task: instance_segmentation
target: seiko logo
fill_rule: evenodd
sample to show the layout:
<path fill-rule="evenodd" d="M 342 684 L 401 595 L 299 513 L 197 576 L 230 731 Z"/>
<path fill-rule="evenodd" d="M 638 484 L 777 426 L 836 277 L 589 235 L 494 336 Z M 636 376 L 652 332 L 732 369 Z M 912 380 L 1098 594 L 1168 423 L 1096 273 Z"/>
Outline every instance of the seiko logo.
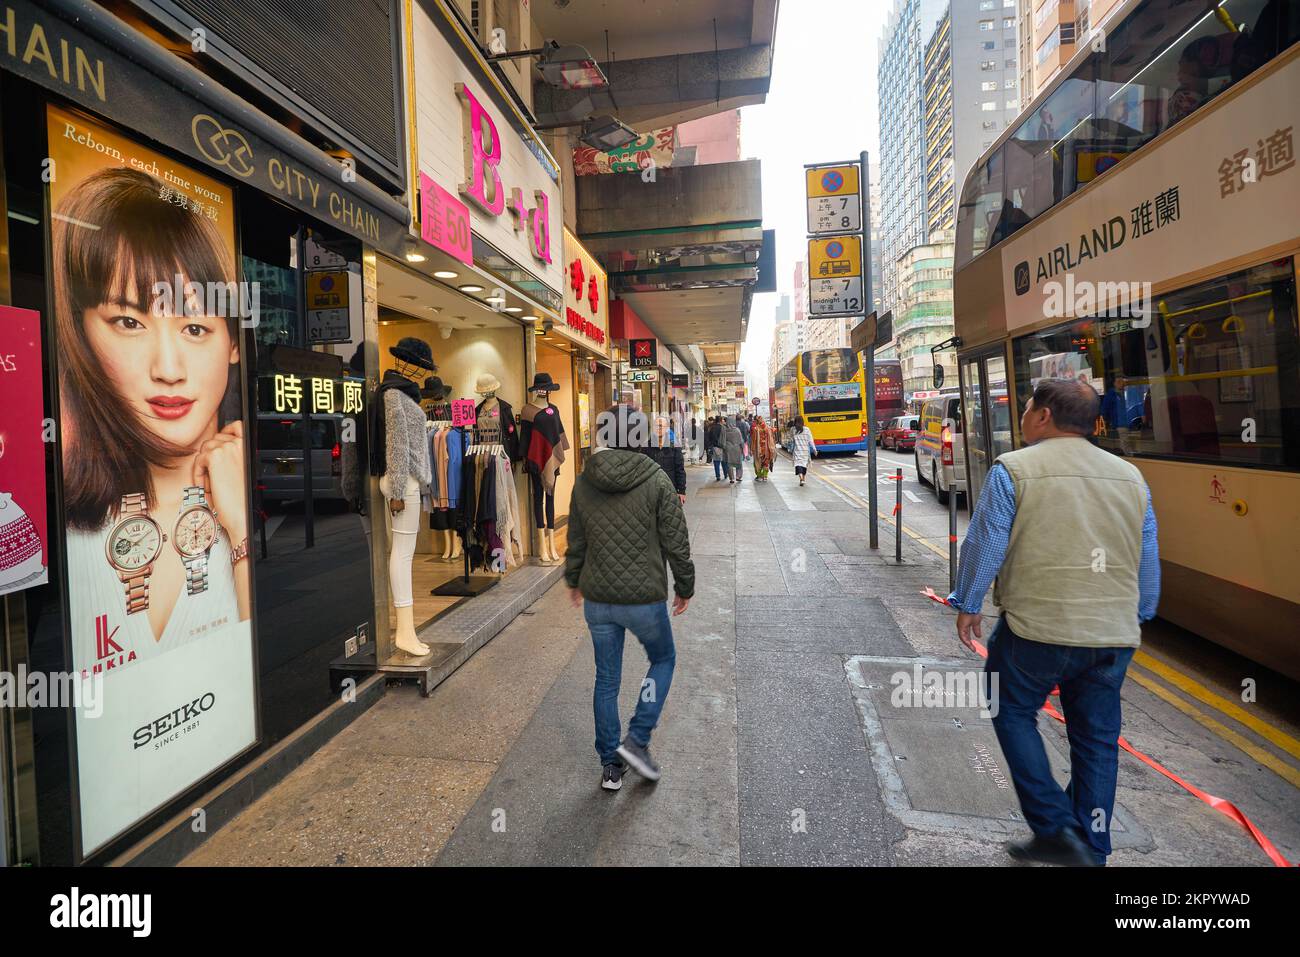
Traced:
<path fill-rule="evenodd" d="M 1014 288 L 1017 296 L 1023 295 L 1029 291 L 1031 280 L 1030 268 L 1027 261 L 1022 261 L 1014 268 Z"/>
<path fill-rule="evenodd" d="M 159 736 L 182 727 L 214 707 L 215 699 L 214 693 L 208 692 L 189 703 L 138 728 L 133 735 L 135 749 L 145 746 Z"/>

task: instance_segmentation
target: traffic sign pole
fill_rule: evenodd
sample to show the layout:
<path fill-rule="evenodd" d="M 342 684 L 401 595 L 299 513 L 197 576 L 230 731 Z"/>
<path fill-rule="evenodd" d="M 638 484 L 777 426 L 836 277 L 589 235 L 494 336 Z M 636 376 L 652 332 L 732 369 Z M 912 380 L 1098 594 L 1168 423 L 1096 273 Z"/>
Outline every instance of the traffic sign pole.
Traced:
<path fill-rule="evenodd" d="M 874 549 L 879 548 L 878 509 L 878 494 L 876 440 L 877 429 L 876 418 L 874 339 L 866 348 L 864 383 L 867 390 L 867 400 L 869 513 L 869 548 Z M 869 241 L 870 234 L 869 223 L 868 180 L 869 176 L 868 155 L 864 150 L 860 155 L 859 197 L 861 206 L 861 221 L 864 229 L 863 240 L 860 245 L 862 258 L 861 273 L 863 280 L 863 307 L 862 314 L 864 318 L 870 313 L 871 283 Z"/>

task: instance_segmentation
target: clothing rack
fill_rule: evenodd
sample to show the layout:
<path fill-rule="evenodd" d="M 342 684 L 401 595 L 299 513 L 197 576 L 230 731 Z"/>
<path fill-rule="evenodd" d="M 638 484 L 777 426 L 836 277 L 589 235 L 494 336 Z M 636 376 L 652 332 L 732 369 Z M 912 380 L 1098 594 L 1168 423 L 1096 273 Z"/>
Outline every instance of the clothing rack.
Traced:
<path fill-rule="evenodd" d="M 467 533 L 463 546 L 463 576 L 453 579 L 431 590 L 431 594 L 437 596 L 474 597 L 494 587 L 501 579 L 497 576 L 472 576 L 470 569 L 470 547 Z M 481 427 L 477 425 L 473 427 L 471 444 L 465 450 L 465 456 L 504 453 L 499 427 Z"/>

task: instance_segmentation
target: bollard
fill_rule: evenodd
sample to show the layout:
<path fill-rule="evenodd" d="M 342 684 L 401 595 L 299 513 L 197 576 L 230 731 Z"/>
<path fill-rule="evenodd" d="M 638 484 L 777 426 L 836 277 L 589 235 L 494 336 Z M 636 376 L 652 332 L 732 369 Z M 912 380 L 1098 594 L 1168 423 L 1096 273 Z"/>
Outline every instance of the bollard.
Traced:
<path fill-rule="evenodd" d="M 950 486 L 949 503 L 949 593 L 955 590 L 955 583 L 957 563 L 957 538 L 956 505 L 957 493 L 954 481 Z"/>
<path fill-rule="evenodd" d="M 903 478 L 903 472 L 900 466 L 896 471 L 896 504 L 895 508 L 896 530 L 896 563 L 902 563 L 903 496 L 902 484 Z"/>

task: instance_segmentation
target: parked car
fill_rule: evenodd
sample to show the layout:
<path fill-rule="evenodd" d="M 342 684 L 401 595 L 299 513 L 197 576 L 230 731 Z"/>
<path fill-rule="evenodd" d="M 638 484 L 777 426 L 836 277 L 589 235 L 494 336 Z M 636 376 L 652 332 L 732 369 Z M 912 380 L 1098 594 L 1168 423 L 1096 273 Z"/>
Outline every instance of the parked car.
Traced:
<path fill-rule="evenodd" d="M 303 445 L 303 419 L 299 416 L 261 413 L 258 417 L 257 453 L 258 457 L 258 481 L 264 501 L 300 500 L 304 498 Z M 340 430 L 342 415 L 321 413 L 311 415 L 312 500 L 343 500 Z"/>
<path fill-rule="evenodd" d="M 920 423 L 914 447 L 915 464 L 919 481 L 932 487 L 940 504 L 947 504 L 949 495 L 953 490 L 963 495 L 966 490 L 964 435 L 960 395 L 953 391 L 925 400 L 921 408 Z"/>
<path fill-rule="evenodd" d="M 889 420 L 881 432 L 881 444 L 883 448 L 898 451 L 906 451 L 914 449 L 919 427 L 919 416 L 899 416 Z"/>

